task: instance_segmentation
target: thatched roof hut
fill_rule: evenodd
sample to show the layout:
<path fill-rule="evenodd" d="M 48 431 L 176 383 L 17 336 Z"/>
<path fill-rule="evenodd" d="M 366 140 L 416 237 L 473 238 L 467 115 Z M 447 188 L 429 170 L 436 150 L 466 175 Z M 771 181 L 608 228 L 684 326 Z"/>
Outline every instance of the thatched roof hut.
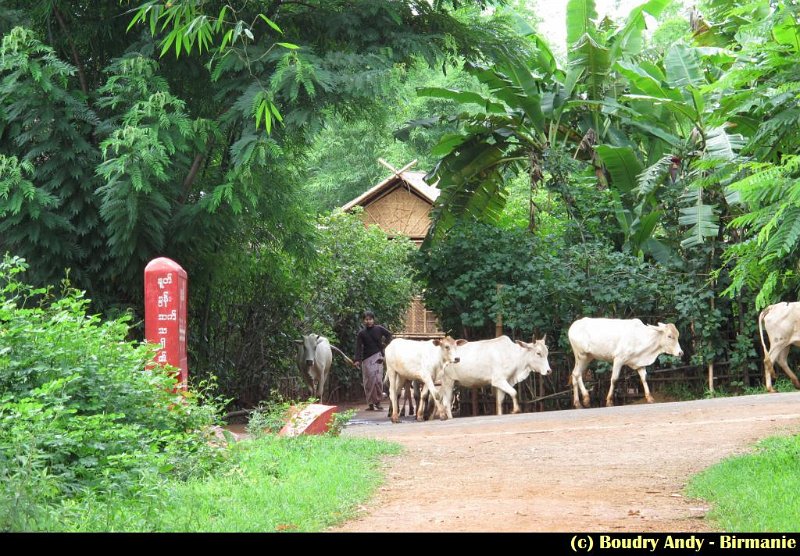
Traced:
<path fill-rule="evenodd" d="M 423 240 L 431 224 L 430 211 L 439 194 L 439 190 L 423 181 L 424 172 L 404 171 L 392 175 L 341 207 L 345 212 L 356 206 L 363 207 L 362 219 L 366 225 L 379 225 L 389 236 L 404 235 L 418 243 Z"/>
<path fill-rule="evenodd" d="M 437 188 L 424 182 L 423 178 L 426 173 L 408 171 L 415 161 L 398 170 L 381 160 L 380 162 L 392 170 L 393 174 L 343 206 L 343 211 L 348 211 L 357 206 L 364 207 L 360 217 L 366 226 L 378 225 L 391 237 L 401 235 L 406 236 L 419 245 L 425 237 L 431 224 L 430 211 L 440 192 Z M 404 329 L 394 334 L 399 337 L 425 339 L 445 336 L 438 326 L 435 315 L 424 307 L 421 297 L 415 297 L 406 317 Z"/>

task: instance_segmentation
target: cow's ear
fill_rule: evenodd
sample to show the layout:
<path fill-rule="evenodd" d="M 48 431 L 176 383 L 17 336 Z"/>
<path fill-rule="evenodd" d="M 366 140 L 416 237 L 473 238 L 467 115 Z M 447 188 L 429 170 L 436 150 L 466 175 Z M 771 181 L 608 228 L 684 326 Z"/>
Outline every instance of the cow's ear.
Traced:
<path fill-rule="evenodd" d="M 302 345 L 304 342 L 302 340 L 298 340 L 297 339 L 293 340 L 293 342 L 299 345 Z"/>
<path fill-rule="evenodd" d="M 543 343 L 546 343 L 546 334 L 544 335 L 543 336 L 540 341 Z"/>
<path fill-rule="evenodd" d="M 524 348 L 528 347 L 528 344 L 521 340 L 515 340 L 514 342 L 518 345 Z"/>
<path fill-rule="evenodd" d="M 323 336 L 318 336 L 316 343 L 317 345 L 324 341 L 326 338 Z"/>
<path fill-rule="evenodd" d="M 460 339 L 456 340 L 456 345 L 461 346 L 467 343 L 468 343 L 468 341 L 464 339 Z"/>
<path fill-rule="evenodd" d="M 435 346 L 437 346 L 441 345 L 441 341 L 437 338 L 431 340 Z"/>

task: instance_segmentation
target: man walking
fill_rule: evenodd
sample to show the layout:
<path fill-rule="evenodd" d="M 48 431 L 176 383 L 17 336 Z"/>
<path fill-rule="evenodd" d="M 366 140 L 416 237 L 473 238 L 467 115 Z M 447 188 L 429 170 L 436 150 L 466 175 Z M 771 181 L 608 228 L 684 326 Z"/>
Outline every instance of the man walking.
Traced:
<path fill-rule="evenodd" d="M 361 368 L 363 385 L 369 411 L 378 410 L 383 410 L 381 403 L 383 391 L 384 348 L 392 339 L 392 335 L 387 328 L 375 323 L 375 314 L 371 311 L 365 311 L 363 315 L 363 326 L 357 334 L 354 363 Z"/>

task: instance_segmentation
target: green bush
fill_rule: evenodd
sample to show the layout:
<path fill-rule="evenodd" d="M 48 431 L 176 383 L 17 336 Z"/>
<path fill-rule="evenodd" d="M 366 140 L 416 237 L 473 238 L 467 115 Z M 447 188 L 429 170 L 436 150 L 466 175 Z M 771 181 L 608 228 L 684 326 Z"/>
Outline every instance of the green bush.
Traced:
<path fill-rule="evenodd" d="M 496 314 L 502 313 L 504 326 L 529 338 L 536 329 L 547 334 L 552 343 L 563 337 L 559 345 L 566 350 L 569 346 L 562 332 L 577 318 L 584 316 L 601 316 L 621 318 L 647 317 L 653 315 L 666 320 L 676 313 L 671 293 L 675 286 L 660 267 L 639 260 L 631 255 L 614 251 L 608 243 L 567 244 L 559 238 L 539 238 L 522 229 L 504 230 L 490 225 L 473 223 L 454 227 L 445 239 L 420 252 L 415 260 L 420 277 L 427 285 L 425 292 L 425 305 L 440 315 L 443 327 L 456 335 L 474 338 L 494 336 Z"/>
<path fill-rule="evenodd" d="M 127 341 L 129 316 L 103 322 L 96 316 L 86 315 L 87 299 L 66 284 L 58 297 L 49 289 L 34 289 L 17 278 L 27 267 L 23 259 L 6 256 L 0 264 L 0 461 L 0 530 L 31 530 L 48 528 L 48 510 L 67 499 L 88 496 L 134 496 L 160 477 L 186 478 L 211 469 L 223 453 L 210 442 L 206 432 L 215 421 L 217 401 L 205 394 L 177 391 L 175 376 L 161 368 L 145 369 L 155 353 L 152 346 Z"/>
<path fill-rule="evenodd" d="M 415 250 L 409 239 L 391 238 L 376 226 L 366 228 L 357 215 L 336 211 L 316 219 L 316 231 L 303 239 L 313 255 L 303 260 L 273 253 L 274 247 L 263 241 L 250 252 L 233 251 L 221 254 L 213 271 L 214 277 L 206 292 L 190 293 L 190 305 L 194 301 L 199 308 L 190 313 L 189 340 L 190 362 L 198 375 L 205 376 L 211 373 L 219 377 L 220 388 L 233 402 L 231 409 L 254 408 L 277 392 L 288 398 L 297 398 L 307 393 L 305 389 L 292 387 L 287 377 L 297 378 L 295 384 L 302 384 L 295 362 L 297 349 L 293 341 L 305 333 L 314 332 L 328 337 L 331 343 L 352 355 L 355 348 L 355 335 L 361 325 L 361 314 L 366 309 L 374 309 L 380 322 L 393 330 L 399 329 L 415 290 L 407 257 Z M 334 355 L 329 391 L 339 399 L 347 399 L 354 393 L 363 397 L 360 373 L 347 365 L 339 355 Z"/>
<path fill-rule="evenodd" d="M 267 435 L 274 435 L 278 433 L 288 421 L 293 412 L 293 407 L 301 409 L 311 402 L 296 402 L 289 400 L 285 400 L 279 392 L 274 391 L 270 393 L 270 398 L 262 403 L 250 413 L 248 420 L 247 429 L 248 434 L 255 438 L 260 438 Z"/>

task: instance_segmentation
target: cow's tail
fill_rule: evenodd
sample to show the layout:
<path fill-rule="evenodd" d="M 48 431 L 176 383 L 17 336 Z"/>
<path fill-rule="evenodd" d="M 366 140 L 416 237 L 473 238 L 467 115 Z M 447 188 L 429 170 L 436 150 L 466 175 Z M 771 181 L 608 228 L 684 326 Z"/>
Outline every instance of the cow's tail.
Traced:
<path fill-rule="evenodd" d="M 764 354 L 764 362 L 765 372 L 769 373 L 771 377 L 775 377 L 775 375 L 773 363 L 769 356 L 769 352 L 768 351 L 764 340 L 763 329 L 763 322 L 770 308 L 768 307 L 759 314 L 758 322 L 759 328 L 759 334 Z"/>
<path fill-rule="evenodd" d="M 332 350 L 336 351 L 338 353 L 344 357 L 345 361 L 350 365 L 354 367 L 356 367 L 356 366 L 353 360 L 348 357 L 344 352 L 337 347 L 331 344 L 330 346 Z"/>

